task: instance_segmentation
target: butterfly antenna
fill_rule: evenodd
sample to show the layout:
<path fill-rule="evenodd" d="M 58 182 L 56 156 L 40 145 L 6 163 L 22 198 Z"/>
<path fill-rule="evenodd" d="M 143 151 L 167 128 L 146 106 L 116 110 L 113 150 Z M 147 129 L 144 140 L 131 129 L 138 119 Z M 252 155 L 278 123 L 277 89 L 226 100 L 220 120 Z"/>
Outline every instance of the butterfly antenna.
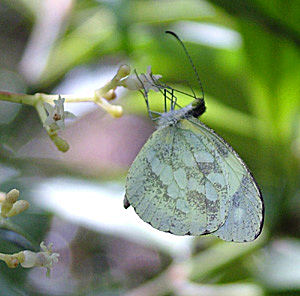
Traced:
<path fill-rule="evenodd" d="M 198 98 L 197 97 L 192 87 L 188 81 L 187 84 L 191 90 L 193 94 L 194 98 Z"/>
<path fill-rule="evenodd" d="M 184 44 L 177 34 L 171 31 L 165 31 L 165 33 L 173 35 L 176 38 L 183 48 L 184 51 L 189 60 L 190 64 L 191 64 L 196 75 L 198 83 L 199 83 L 202 95 L 203 100 L 204 98 L 204 92 L 203 88 L 199 75 L 195 66 L 186 48 Z"/>
<path fill-rule="evenodd" d="M 163 83 L 162 83 L 155 78 L 151 73 L 150 75 L 153 82 L 153 85 L 151 82 L 151 85 L 156 86 L 160 92 L 164 95 L 164 98 L 169 100 L 170 102 L 173 100 L 172 95 L 175 99 L 174 104 L 174 109 L 177 105 L 177 107 L 182 108 L 177 102 L 177 98 L 174 94 L 174 91 L 179 92 L 180 92 L 189 96 L 192 96 L 189 94 L 187 94 L 183 92 L 177 90 Z M 168 95 L 167 94 L 171 95 L 171 99 Z M 167 111 L 167 107 L 165 107 L 166 109 Z M 162 90 L 163 88 L 163 92 Z"/>

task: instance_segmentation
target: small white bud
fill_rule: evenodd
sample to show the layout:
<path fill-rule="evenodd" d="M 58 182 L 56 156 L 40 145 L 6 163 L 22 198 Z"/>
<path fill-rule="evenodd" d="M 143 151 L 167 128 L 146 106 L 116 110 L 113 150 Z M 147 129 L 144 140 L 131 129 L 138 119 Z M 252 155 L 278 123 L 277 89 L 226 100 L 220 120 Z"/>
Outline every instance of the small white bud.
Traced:
<path fill-rule="evenodd" d="M 25 268 L 30 268 L 35 266 L 36 265 L 37 257 L 36 255 L 37 253 L 27 250 L 26 250 L 24 251 L 23 252 L 24 256 L 24 260 L 25 261 L 21 262 L 21 266 Z"/>

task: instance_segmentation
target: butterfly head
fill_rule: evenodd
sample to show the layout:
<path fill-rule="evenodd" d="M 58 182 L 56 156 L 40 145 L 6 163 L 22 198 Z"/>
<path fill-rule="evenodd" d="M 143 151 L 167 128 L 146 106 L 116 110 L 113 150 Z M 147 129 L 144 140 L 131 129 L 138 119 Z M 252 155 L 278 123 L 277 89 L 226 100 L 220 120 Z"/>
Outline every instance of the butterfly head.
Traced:
<path fill-rule="evenodd" d="M 191 115 L 197 118 L 203 114 L 205 112 L 206 108 L 204 98 L 197 98 L 192 102 L 191 107 L 192 105 Z"/>

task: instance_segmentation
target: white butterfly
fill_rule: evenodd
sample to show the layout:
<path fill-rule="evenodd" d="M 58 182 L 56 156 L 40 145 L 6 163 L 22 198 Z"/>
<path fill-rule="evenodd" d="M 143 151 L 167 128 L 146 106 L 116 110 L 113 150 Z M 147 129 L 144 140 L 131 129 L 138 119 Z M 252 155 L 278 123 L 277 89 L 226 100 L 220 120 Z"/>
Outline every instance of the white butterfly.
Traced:
<path fill-rule="evenodd" d="M 172 97 L 171 111 L 162 114 L 158 119 L 158 128 L 148 140 L 135 159 L 128 173 L 126 184 L 126 193 L 124 201 L 125 208 L 131 205 L 142 220 L 150 224 L 156 229 L 178 235 L 196 235 L 213 234 L 226 241 L 245 242 L 255 240 L 261 232 L 264 218 L 264 207 L 261 193 L 251 173 L 243 161 L 228 143 L 211 129 L 197 119 L 205 110 L 204 99 L 197 99 L 190 105 L 179 110 L 174 110 L 175 105 L 173 93 L 164 85 L 164 92 L 171 93 Z M 176 34 L 172 32 L 170 33 L 180 40 Z"/>

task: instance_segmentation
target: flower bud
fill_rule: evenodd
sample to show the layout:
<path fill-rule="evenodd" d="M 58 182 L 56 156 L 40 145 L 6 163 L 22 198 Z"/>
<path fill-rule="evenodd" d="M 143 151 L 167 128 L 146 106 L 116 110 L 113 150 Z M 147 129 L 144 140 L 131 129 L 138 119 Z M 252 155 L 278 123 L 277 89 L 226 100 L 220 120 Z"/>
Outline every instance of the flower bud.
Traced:
<path fill-rule="evenodd" d="M 61 138 L 56 134 L 51 134 L 53 135 L 49 135 L 51 139 L 54 143 L 58 149 L 59 150 L 62 152 L 66 152 L 68 151 L 70 146 L 69 145 L 66 141 Z"/>
<path fill-rule="evenodd" d="M 113 106 L 112 107 L 109 113 L 114 117 L 117 118 L 121 117 L 123 114 L 123 108 L 121 106 L 115 105 Z"/>
<path fill-rule="evenodd" d="M 26 210 L 29 206 L 29 202 L 25 200 L 19 200 L 14 203 L 11 209 L 6 215 L 6 217 L 11 217 L 16 215 Z"/>
<path fill-rule="evenodd" d="M 23 250 L 24 260 L 23 262 L 20 262 L 22 267 L 26 268 L 30 268 L 35 266 L 36 264 L 36 260 L 37 258 L 36 253 L 33 252 L 28 250 L 25 250 L 24 252 Z"/>
<path fill-rule="evenodd" d="M 17 189 L 13 189 L 7 193 L 6 198 L 7 202 L 11 203 L 12 204 L 16 202 L 18 198 L 20 193 L 19 192 Z"/>
<path fill-rule="evenodd" d="M 107 92 L 107 93 L 103 95 L 103 99 L 104 98 L 109 101 L 114 99 L 116 98 L 116 94 L 114 90 L 112 88 L 111 90 Z"/>
<path fill-rule="evenodd" d="M 12 209 L 13 205 L 13 204 L 7 201 L 7 199 L 5 199 L 1 205 L 1 216 L 3 217 L 7 217 L 7 213 Z"/>
<path fill-rule="evenodd" d="M 129 75 L 131 70 L 129 65 L 123 64 L 125 65 L 121 65 L 119 68 L 117 73 L 115 77 L 118 81 L 119 80 Z"/>
<path fill-rule="evenodd" d="M 2 192 L 0 192 L 0 203 L 4 202 L 6 198 L 6 193 Z"/>

